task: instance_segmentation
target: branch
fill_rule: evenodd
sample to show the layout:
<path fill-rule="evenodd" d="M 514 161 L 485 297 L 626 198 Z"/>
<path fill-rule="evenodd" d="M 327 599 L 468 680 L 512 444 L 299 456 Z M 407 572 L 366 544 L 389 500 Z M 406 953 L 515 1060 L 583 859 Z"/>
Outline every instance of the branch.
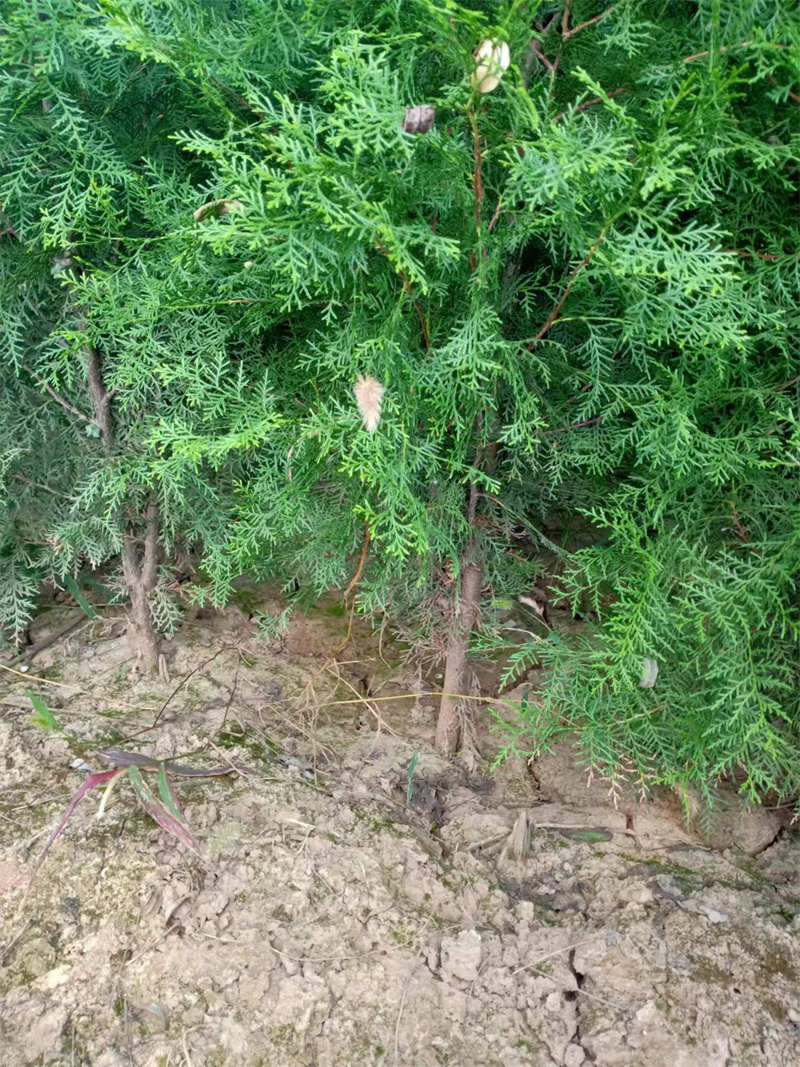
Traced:
<path fill-rule="evenodd" d="M 480 136 L 474 111 L 470 108 L 469 115 L 473 138 L 473 151 L 474 159 L 473 182 L 475 201 L 475 213 L 476 235 L 480 241 L 481 210 L 484 193 L 482 177 L 482 153 L 480 143 Z"/>
<path fill-rule="evenodd" d="M 554 75 L 557 71 L 559 61 L 558 58 L 552 63 L 544 54 L 538 40 L 534 38 L 531 42 L 531 46 L 537 57 L 548 70 Z"/>
<path fill-rule="evenodd" d="M 605 10 L 596 16 L 582 23 L 570 30 L 568 29 L 569 13 L 569 0 L 567 0 L 562 23 L 562 38 L 564 42 L 584 29 L 598 22 L 620 6 L 620 3 L 615 3 Z"/>
<path fill-rule="evenodd" d="M 753 46 L 758 42 L 751 40 L 746 40 L 731 46 L 722 46 L 718 49 L 720 53 L 725 53 L 731 50 Z M 711 54 L 710 50 L 706 50 L 683 58 L 683 63 L 689 63 L 706 57 Z M 763 42 L 767 46 L 782 49 L 788 46 L 775 42 Z"/>
<path fill-rule="evenodd" d="M 604 416 L 600 415 L 566 427 L 545 430 L 545 434 L 553 434 L 569 432 L 576 429 L 586 427 L 601 422 Z"/>
<path fill-rule="evenodd" d="M 496 207 L 488 226 L 488 232 L 492 232 L 499 218 L 502 208 L 503 199 L 501 194 Z"/>
<path fill-rule="evenodd" d="M 412 285 L 410 280 L 402 269 L 394 263 L 393 265 L 403 284 L 404 290 L 409 297 L 416 311 L 422 333 L 426 351 L 430 351 L 430 342 L 428 326 L 423 312 L 418 302 L 413 295 Z M 391 259 L 388 248 L 380 239 L 376 239 L 376 245 L 391 263 Z"/>
<path fill-rule="evenodd" d="M 561 27 L 562 37 L 565 39 L 569 32 L 570 4 L 570 0 L 566 0 L 563 15 Z"/>
<path fill-rule="evenodd" d="M 157 583 L 157 573 L 159 538 L 159 510 L 157 504 L 152 498 L 148 504 L 146 515 L 146 529 L 142 562 L 140 571 L 142 583 L 147 591 L 154 589 Z"/>
<path fill-rule="evenodd" d="M 371 538 L 369 525 L 365 523 L 365 534 L 360 558 L 358 566 L 354 575 L 343 595 L 343 599 L 346 600 L 357 584 L 360 579 L 364 567 Z"/>
<path fill-rule="evenodd" d="M 54 400 L 66 410 L 87 424 L 95 424 L 95 420 L 87 416 L 54 390 L 48 383 L 35 374 L 31 372 L 32 376 L 37 383 L 41 385 Z"/>
<path fill-rule="evenodd" d="M 735 504 L 732 504 L 732 517 L 738 533 L 743 542 L 749 543 L 750 539 L 738 516 L 737 510 Z"/>
<path fill-rule="evenodd" d="M 25 477 L 19 473 L 15 473 L 12 477 L 34 488 L 40 489 L 63 499 L 72 501 L 73 498 L 67 494 L 52 488 L 45 484 L 34 481 Z"/>
<path fill-rule="evenodd" d="M 593 244 L 584 258 L 572 272 L 569 277 L 563 293 L 542 327 L 528 347 L 532 349 L 535 343 L 543 338 L 550 329 L 560 314 L 572 289 L 578 274 L 587 266 L 602 243 L 606 238 L 611 225 L 610 221 L 605 226 L 596 240 Z"/>
<path fill-rule="evenodd" d="M 215 75 L 209 79 L 222 90 L 231 96 L 245 108 L 257 116 L 261 120 L 265 119 L 265 113 L 259 110 L 253 105 L 243 96 L 223 83 Z"/>
<path fill-rule="evenodd" d="M 590 107 L 604 102 L 605 98 L 601 97 L 594 97 L 584 102 L 578 106 L 571 112 L 562 112 L 556 115 L 551 121 L 556 122 L 561 121 L 570 114 L 574 114 L 582 111 Z M 606 97 L 608 98 L 631 91 L 627 88 L 623 87 L 607 92 Z"/>
<path fill-rule="evenodd" d="M 736 255 L 743 258 L 757 258 L 769 261 L 778 261 L 784 258 L 784 256 L 777 254 L 731 248 L 732 249 L 725 249 L 724 252 Z"/>
<path fill-rule="evenodd" d="M 104 382 L 102 359 L 98 350 L 91 345 L 85 349 L 87 357 L 87 374 L 90 393 L 95 414 L 94 421 L 100 430 L 103 447 L 107 453 L 112 450 L 114 442 L 113 427 L 110 415 L 110 395 Z"/>

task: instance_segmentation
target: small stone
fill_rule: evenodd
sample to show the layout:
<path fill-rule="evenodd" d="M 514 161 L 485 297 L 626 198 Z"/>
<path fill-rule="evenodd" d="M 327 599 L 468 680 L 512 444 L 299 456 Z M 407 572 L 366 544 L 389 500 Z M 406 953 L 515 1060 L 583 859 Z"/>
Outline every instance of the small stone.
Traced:
<path fill-rule="evenodd" d="M 471 982 L 477 980 L 481 958 L 482 947 L 480 934 L 474 930 L 464 930 L 456 938 L 443 938 L 441 946 L 441 971 L 445 980 L 454 978 L 464 982 Z"/>
<path fill-rule="evenodd" d="M 561 995 L 557 992 L 552 992 L 545 998 L 545 1010 L 554 1014 L 558 1013 L 561 1009 Z"/>
<path fill-rule="evenodd" d="M 535 909 L 532 901 L 523 901 L 525 900 L 515 902 L 515 910 L 518 916 L 520 922 L 532 922 L 535 914 Z"/>
<path fill-rule="evenodd" d="M 71 965 L 64 964 L 49 971 L 41 977 L 34 985 L 43 992 L 54 989 L 68 982 L 71 970 Z"/>
<path fill-rule="evenodd" d="M 141 1010 L 142 1025 L 147 1033 L 155 1034 L 167 1031 L 169 1027 L 169 1011 L 165 1005 L 159 1002 L 153 1001 L 145 1005 Z"/>
<path fill-rule="evenodd" d="M 585 1054 L 583 1048 L 577 1044 L 571 1043 L 565 1049 L 563 1062 L 565 1067 L 581 1067 L 585 1062 Z"/>
<path fill-rule="evenodd" d="M 717 924 L 727 922 L 728 918 L 727 914 L 723 913 L 711 908 L 705 908 L 705 913 L 710 922 Z"/>
<path fill-rule="evenodd" d="M 33 939 L 23 946 L 19 952 L 17 958 L 20 967 L 32 977 L 39 978 L 51 970 L 56 960 L 56 951 L 45 938 L 38 937 Z"/>

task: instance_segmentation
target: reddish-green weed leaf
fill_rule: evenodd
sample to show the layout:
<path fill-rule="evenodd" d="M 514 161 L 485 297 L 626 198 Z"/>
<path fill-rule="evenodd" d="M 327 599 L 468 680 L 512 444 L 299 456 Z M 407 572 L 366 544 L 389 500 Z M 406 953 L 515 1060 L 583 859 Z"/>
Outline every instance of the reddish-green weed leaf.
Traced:
<path fill-rule="evenodd" d="M 126 772 L 145 810 L 159 826 L 174 837 L 197 856 L 202 858 L 202 852 L 199 844 L 194 836 L 180 818 L 176 818 L 160 800 L 155 797 L 149 786 L 144 780 L 138 767 L 130 765 Z"/>
<path fill-rule="evenodd" d="M 44 860 L 49 850 L 64 830 L 68 821 L 80 800 L 90 791 L 124 772 L 122 768 L 116 768 L 109 771 L 99 772 L 88 775 L 74 795 L 38 859 L 33 870 L 37 870 Z"/>
<path fill-rule="evenodd" d="M 175 818 L 159 801 L 155 800 L 151 802 L 143 802 L 143 806 L 149 815 L 167 832 L 173 836 L 198 857 L 203 858 L 202 850 L 199 843 L 191 832 L 180 820 Z"/>

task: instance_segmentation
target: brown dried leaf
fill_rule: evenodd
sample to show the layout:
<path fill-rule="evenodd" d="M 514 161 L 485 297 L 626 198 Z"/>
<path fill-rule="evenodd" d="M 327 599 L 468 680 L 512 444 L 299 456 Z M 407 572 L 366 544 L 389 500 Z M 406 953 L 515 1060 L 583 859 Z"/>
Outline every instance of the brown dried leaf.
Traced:
<path fill-rule="evenodd" d="M 220 199 L 208 202 L 197 209 L 192 213 L 195 220 L 199 222 L 203 221 L 210 216 L 219 217 L 226 214 L 243 210 L 243 205 L 236 199 Z"/>
<path fill-rule="evenodd" d="M 413 107 L 407 108 L 402 126 L 402 128 L 405 132 L 415 134 L 429 132 L 434 123 L 435 117 L 435 108 L 430 105 L 420 105 Z"/>

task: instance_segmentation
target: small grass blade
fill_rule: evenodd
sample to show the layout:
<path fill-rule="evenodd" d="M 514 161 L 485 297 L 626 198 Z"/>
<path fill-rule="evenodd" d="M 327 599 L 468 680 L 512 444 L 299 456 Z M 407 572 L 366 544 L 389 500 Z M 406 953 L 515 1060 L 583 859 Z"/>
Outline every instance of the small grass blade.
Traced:
<path fill-rule="evenodd" d="M 167 776 L 164 764 L 161 763 L 158 770 L 157 781 L 158 792 L 161 799 L 169 811 L 177 818 L 185 823 L 186 821 L 180 809 L 176 795 Z"/>
<path fill-rule="evenodd" d="M 81 591 L 73 577 L 67 574 L 64 578 L 64 583 L 75 601 L 88 617 L 94 619 L 99 617 Z"/>
<path fill-rule="evenodd" d="M 419 759 L 419 753 L 415 752 L 410 760 L 407 773 L 407 803 L 410 804 L 414 794 L 412 783 L 413 778 Z"/>
<path fill-rule="evenodd" d="M 35 714 L 31 716 L 30 722 L 34 725 L 44 729 L 57 730 L 57 731 L 62 729 L 53 714 L 39 695 L 25 687 L 24 691 L 26 696 L 30 699 L 34 709 Z"/>

